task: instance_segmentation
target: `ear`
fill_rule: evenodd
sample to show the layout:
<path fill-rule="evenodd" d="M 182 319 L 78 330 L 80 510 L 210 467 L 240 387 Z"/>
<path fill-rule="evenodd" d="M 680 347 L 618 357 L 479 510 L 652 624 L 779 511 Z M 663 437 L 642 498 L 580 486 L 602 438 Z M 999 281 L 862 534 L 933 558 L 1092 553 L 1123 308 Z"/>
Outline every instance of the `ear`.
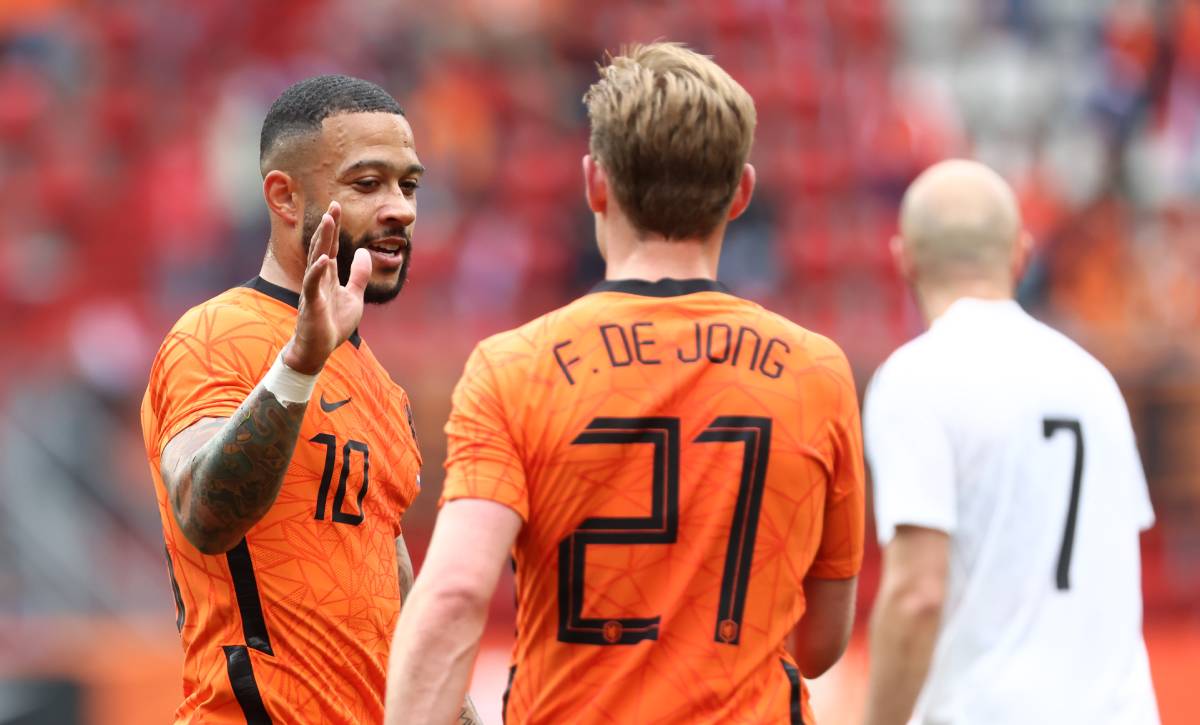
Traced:
<path fill-rule="evenodd" d="M 1011 262 L 1011 271 L 1014 284 L 1020 281 L 1027 269 L 1033 255 L 1035 245 L 1032 237 L 1027 231 L 1022 230 L 1018 238 L 1013 250 Z"/>
<path fill-rule="evenodd" d="M 903 237 L 898 234 L 890 238 L 889 249 L 895 267 L 902 279 L 911 284 L 915 282 L 915 266 L 912 259 L 908 253 Z"/>
<path fill-rule="evenodd" d="M 733 220 L 740 216 L 749 205 L 756 182 L 756 170 L 751 164 L 745 163 L 729 209 L 727 220 Z"/>
<path fill-rule="evenodd" d="M 585 183 L 585 196 L 590 210 L 594 213 L 605 213 L 607 209 L 607 201 L 608 184 L 606 175 L 599 163 L 588 154 L 582 158 L 582 165 Z"/>
<path fill-rule="evenodd" d="M 290 226 L 296 226 L 300 219 L 302 201 L 298 185 L 291 176 L 281 170 L 272 170 L 265 177 L 263 183 L 263 192 L 265 201 L 272 215 L 278 216 Z"/>

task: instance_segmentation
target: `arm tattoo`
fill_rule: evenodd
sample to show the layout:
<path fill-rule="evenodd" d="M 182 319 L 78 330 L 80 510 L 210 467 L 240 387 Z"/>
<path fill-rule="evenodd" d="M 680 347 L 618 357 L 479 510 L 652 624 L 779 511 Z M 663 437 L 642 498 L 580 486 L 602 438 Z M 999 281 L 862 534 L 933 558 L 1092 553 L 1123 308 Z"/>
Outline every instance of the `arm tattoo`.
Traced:
<path fill-rule="evenodd" d="M 411 558 L 404 541 L 403 536 L 397 538 L 396 543 L 396 548 L 398 567 L 398 578 L 402 604 L 407 601 L 415 579 Z"/>
<path fill-rule="evenodd" d="M 264 516 L 276 498 L 294 450 L 307 403 L 285 404 L 260 385 L 255 388 L 236 412 L 226 421 L 213 420 L 196 426 L 193 440 L 211 435 L 188 460 L 180 461 L 173 477 L 172 503 L 178 520 L 188 539 L 204 553 L 220 553 L 234 546 L 256 522 Z"/>
<path fill-rule="evenodd" d="M 482 725 L 482 720 L 478 714 L 469 696 L 464 698 L 464 703 L 461 709 L 456 722 L 460 725 Z"/>

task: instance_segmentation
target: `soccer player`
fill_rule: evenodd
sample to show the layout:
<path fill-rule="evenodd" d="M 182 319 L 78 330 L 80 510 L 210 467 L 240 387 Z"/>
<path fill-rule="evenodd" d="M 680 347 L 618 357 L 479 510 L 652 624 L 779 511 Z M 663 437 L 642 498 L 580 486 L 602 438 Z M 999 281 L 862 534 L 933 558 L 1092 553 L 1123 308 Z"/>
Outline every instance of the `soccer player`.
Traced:
<path fill-rule="evenodd" d="M 423 170 L 415 151 L 412 131 L 395 99 L 373 83 L 342 76 L 321 76 L 292 85 L 272 104 L 262 127 L 260 165 L 272 232 L 259 276 L 188 311 L 168 334 L 154 361 L 142 408 L 143 433 L 161 516 L 184 656 L 184 698 L 175 715 L 177 722 L 232 723 L 365 723 L 382 721 L 388 641 L 413 573 L 399 521 L 418 491 L 420 459 L 406 393 L 392 381 L 356 331 L 365 303 L 386 303 L 405 284 L 416 212 L 415 192 Z"/>
<path fill-rule="evenodd" d="M 1156 723 L 1158 718 L 1141 627 L 1139 536 L 1154 520 L 1127 410 L 1114 379 L 1102 365 L 1066 337 L 1029 317 L 1013 299 L 1014 285 L 1031 251 L 1013 192 L 997 174 L 976 162 L 953 160 L 933 166 L 912 183 L 902 202 L 899 234 L 891 246 L 899 269 L 912 286 L 931 329 L 895 352 L 877 372 L 866 396 L 864 418 L 868 456 L 874 475 L 877 529 L 884 551 L 882 583 L 872 618 L 868 723 Z"/>
<path fill-rule="evenodd" d="M 757 116 L 750 95 L 712 61 L 674 43 L 635 46 L 609 62 L 585 98 L 591 122 L 590 154 L 582 158 L 585 187 L 607 276 L 591 293 L 524 326 L 483 341 L 472 354 L 453 397 L 444 501 L 429 553 L 397 629 L 389 672 L 388 723 L 448 722 L 465 692 L 494 587 L 511 551 L 517 587 L 517 637 L 504 710 L 508 723 L 813 722 L 802 677 L 815 677 L 838 660 L 847 642 L 862 551 L 863 469 L 856 393 L 847 360 L 836 344 L 729 292 L 715 277 L 726 223 L 745 211 L 756 175 L 747 162 Z M 785 644 L 797 632 L 794 657 Z"/>

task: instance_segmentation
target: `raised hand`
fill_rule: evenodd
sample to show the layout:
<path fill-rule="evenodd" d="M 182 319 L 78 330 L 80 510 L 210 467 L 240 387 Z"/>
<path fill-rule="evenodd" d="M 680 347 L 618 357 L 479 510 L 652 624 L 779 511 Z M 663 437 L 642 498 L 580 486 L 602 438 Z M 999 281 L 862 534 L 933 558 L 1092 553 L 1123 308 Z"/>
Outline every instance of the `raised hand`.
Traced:
<path fill-rule="evenodd" d="M 369 253 L 365 248 L 356 250 L 347 283 L 342 287 L 337 275 L 338 231 L 341 211 L 337 202 L 331 202 L 310 242 L 306 270 L 302 282 L 298 316 L 293 337 L 285 346 L 282 353 L 284 363 L 298 373 L 315 374 L 320 371 L 328 358 L 356 329 L 363 314 L 364 292 L 370 277 L 372 265 Z"/>

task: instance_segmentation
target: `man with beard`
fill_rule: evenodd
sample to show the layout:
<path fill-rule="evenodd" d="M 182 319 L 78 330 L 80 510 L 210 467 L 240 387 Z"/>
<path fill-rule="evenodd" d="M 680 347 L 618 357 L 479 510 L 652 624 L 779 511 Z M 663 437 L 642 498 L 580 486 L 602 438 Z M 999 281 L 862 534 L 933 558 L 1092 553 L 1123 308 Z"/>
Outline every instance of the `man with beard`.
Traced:
<path fill-rule="evenodd" d="M 168 334 L 154 362 L 141 411 L 144 438 L 159 505 L 184 657 L 184 700 L 174 715 L 177 722 L 381 722 L 389 640 L 413 572 L 399 524 L 418 491 L 420 462 L 406 394 L 388 375 L 356 331 L 366 303 L 384 303 L 398 295 L 406 277 L 416 212 L 415 194 L 422 171 L 410 127 L 395 99 L 373 83 L 342 76 L 321 76 L 292 85 L 272 104 L 261 131 L 260 164 L 272 232 L 259 276 L 188 311 Z"/>

